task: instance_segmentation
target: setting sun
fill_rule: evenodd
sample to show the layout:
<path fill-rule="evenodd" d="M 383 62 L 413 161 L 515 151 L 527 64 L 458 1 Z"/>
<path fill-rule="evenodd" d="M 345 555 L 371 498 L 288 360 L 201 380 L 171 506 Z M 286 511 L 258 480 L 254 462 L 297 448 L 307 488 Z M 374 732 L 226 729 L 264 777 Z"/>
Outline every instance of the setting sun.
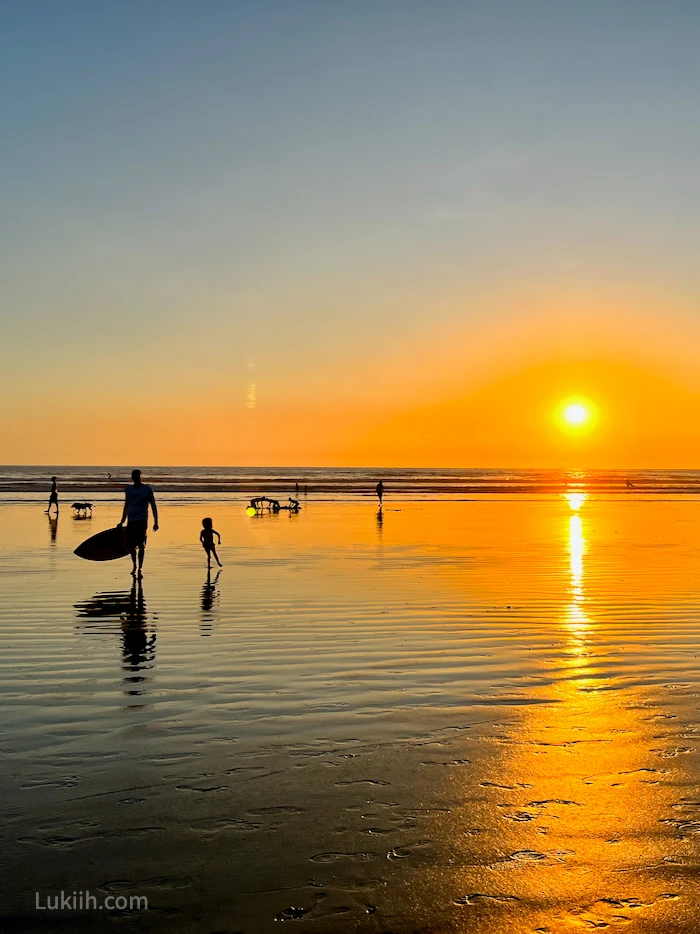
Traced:
<path fill-rule="evenodd" d="M 560 402 L 555 413 L 555 419 L 560 429 L 570 435 L 579 435 L 586 434 L 594 428 L 598 418 L 597 407 L 589 400 L 582 397 L 570 397 Z"/>
<path fill-rule="evenodd" d="M 581 425 L 587 421 L 590 416 L 590 413 L 586 406 L 580 403 L 573 403 L 566 407 L 563 414 L 565 420 L 568 424 L 576 426 Z"/>

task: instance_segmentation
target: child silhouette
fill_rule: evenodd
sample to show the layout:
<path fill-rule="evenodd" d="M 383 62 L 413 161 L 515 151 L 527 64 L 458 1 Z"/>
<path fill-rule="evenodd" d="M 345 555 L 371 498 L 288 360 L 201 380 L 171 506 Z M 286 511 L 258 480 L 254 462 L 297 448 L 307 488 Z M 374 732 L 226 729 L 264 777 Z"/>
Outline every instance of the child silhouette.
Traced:
<path fill-rule="evenodd" d="M 214 536 L 217 536 L 219 545 L 221 542 L 221 536 L 212 526 L 212 518 L 204 518 L 202 521 L 203 528 L 200 534 L 200 540 L 207 555 L 207 565 L 211 568 L 211 556 L 213 555 L 219 567 L 223 567 L 218 557 L 214 543 Z"/>

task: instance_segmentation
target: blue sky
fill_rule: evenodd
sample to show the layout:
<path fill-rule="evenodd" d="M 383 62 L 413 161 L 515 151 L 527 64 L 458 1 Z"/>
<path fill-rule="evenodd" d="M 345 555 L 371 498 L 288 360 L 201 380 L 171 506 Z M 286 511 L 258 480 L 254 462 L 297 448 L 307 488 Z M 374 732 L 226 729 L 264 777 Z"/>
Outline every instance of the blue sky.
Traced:
<path fill-rule="evenodd" d="M 495 292 L 544 282 L 603 292 L 610 283 L 661 292 L 667 287 L 691 306 L 697 293 L 698 169 L 699 7 L 686 2 L 402 2 L 309 3 L 289 2 L 4 3 L 0 16 L 0 111 L 5 130 L 0 162 L 4 224 L 0 262 L 5 389 L 22 379 L 28 396 L 60 391 L 72 412 L 84 381 L 118 365 L 152 393 L 200 393 L 208 381 L 240 402 L 252 360 L 269 395 L 309 398 L 323 385 L 340 405 L 381 344 L 391 354 L 454 328 L 487 327 Z M 516 305 L 507 309 L 507 320 L 524 313 Z M 66 354 L 79 358 L 80 366 L 66 367 Z"/>

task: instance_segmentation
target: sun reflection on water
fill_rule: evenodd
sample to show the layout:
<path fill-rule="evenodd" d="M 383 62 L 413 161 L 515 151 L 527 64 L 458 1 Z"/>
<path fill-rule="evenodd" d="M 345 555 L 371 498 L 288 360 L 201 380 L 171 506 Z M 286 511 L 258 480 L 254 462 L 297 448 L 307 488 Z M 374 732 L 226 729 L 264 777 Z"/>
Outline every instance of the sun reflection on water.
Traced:
<path fill-rule="evenodd" d="M 577 512 L 588 498 L 588 494 L 584 492 L 571 492 L 564 494 L 564 496 L 573 512 Z"/>
<path fill-rule="evenodd" d="M 586 552 L 586 543 L 583 520 L 578 512 L 587 498 L 586 493 L 573 493 L 565 495 L 573 512 L 569 518 L 568 541 L 570 581 L 569 585 L 570 601 L 566 609 L 565 624 L 571 636 L 571 647 L 574 654 L 580 656 L 585 654 L 586 638 L 590 629 L 590 621 L 585 610 L 584 571 L 584 556 Z"/>

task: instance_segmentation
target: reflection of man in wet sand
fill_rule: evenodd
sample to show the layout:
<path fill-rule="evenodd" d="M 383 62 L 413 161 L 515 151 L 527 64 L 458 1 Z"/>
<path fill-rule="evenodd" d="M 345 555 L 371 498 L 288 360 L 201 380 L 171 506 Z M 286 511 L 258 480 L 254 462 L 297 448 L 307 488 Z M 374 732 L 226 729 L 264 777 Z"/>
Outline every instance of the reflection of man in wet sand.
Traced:
<path fill-rule="evenodd" d="M 112 620 L 117 618 L 121 624 L 122 660 L 124 675 L 124 693 L 129 696 L 139 696 L 147 693 L 146 686 L 149 679 L 149 670 L 153 667 L 156 649 L 156 630 L 154 621 L 149 625 L 146 605 L 141 583 L 134 579 L 130 592 L 98 593 L 91 599 L 75 604 L 78 619 L 86 620 L 84 632 L 114 632 L 111 628 L 107 629 L 102 627 L 92 630 L 92 624 L 103 619 Z"/>
<path fill-rule="evenodd" d="M 141 578 L 147 534 L 149 504 L 153 515 L 153 531 L 158 531 L 158 512 L 152 488 L 142 483 L 140 470 L 136 469 L 132 471 L 133 485 L 125 487 L 125 500 L 120 526 L 128 519 L 126 531 L 127 541 L 133 565 L 132 575 Z M 138 555 L 138 571 L 137 568 L 137 553 Z"/>
<path fill-rule="evenodd" d="M 56 476 L 52 476 L 52 486 L 49 501 L 48 508 L 46 511 L 47 515 L 51 510 L 52 505 L 55 505 L 56 509 L 56 515 L 58 515 L 59 510 L 58 501 L 57 484 L 57 480 Z"/>
<path fill-rule="evenodd" d="M 129 598 L 128 612 L 122 616 L 122 665 L 124 674 L 124 694 L 137 697 L 147 693 L 145 684 L 148 680 L 147 669 L 152 668 L 155 657 L 156 645 L 156 631 L 148 631 L 146 606 L 141 584 L 134 581 Z"/>

